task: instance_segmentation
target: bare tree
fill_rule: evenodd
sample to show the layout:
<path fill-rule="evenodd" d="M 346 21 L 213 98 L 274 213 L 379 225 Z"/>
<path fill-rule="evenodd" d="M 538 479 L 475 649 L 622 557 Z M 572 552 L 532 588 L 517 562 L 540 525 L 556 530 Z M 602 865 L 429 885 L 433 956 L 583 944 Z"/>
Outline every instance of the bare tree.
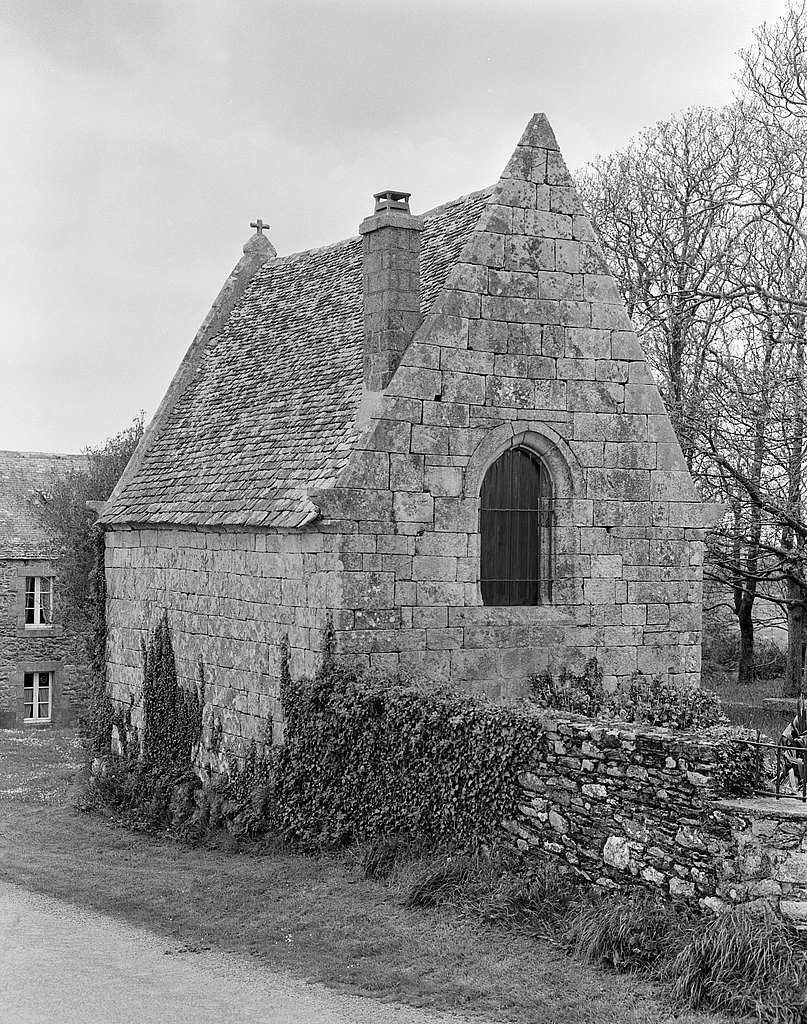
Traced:
<path fill-rule="evenodd" d="M 656 376 L 679 439 L 691 467 L 696 445 L 689 428 L 697 421 L 704 370 L 730 307 L 724 299 L 723 255 L 733 245 L 733 204 L 739 196 L 740 159 L 735 139 L 737 123 L 728 112 L 695 107 L 642 133 L 623 150 L 587 165 L 577 177 L 579 190 L 603 245 L 609 263 L 619 282 L 631 316 Z"/>

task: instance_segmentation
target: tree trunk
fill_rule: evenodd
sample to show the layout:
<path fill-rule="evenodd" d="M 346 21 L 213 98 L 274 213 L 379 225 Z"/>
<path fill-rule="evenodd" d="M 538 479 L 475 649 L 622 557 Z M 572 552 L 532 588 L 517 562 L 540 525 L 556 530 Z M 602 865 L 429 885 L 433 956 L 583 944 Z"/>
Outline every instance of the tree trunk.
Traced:
<path fill-rule="evenodd" d="M 782 694 L 786 697 L 798 697 L 802 686 L 802 679 L 804 655 L 805 631 L 805 621 L 804 608 L 801 602 L 804 596 L 801 592 L 801 587 L 794 581 L 788 581 L 788 640 L 787 663 Z"/>
<path fill-rule="evenodd" d="M 752 684 L 755 680 L 755 663 L 753 609 L 753 599 L 748 600 L 746 594 L 740 603 L 737 614 L 740 631 L 740 651 L 738 671 L 738 684 Z"/>
<path fill-rule="evenodd" d="M 793 396 L 793 432 L 788 469 L 788 513 L 796 519 L 801 518 L 802 492 L 802 472 L 804 457 L 804 405 L 803 398 L 805 354 L 804 317 L 797 318 L 794 352 L 795 360 L 795 382 Z M 792 575 L 785 584 L 788 622 L 788 641 L 787 662 L 782 695 L 790 697 L 798 696 L 803 684 L 805 632 L 805 590 Z M 803 551 L 805 542 L 801 536 L 795 537 L 794 532 L 788 525 L 784 527 L 782 541 L 782 546 L 793 553 L 792 572 L 801 576 L 804 570 Z"/>

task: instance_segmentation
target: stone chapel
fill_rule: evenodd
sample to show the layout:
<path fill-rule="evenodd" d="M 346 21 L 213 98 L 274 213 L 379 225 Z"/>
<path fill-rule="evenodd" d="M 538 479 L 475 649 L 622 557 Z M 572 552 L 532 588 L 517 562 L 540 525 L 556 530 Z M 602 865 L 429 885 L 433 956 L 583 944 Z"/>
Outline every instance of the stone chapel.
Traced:
<path fill-rule="evenodd" d="M 141 641 L 167 610 L 182 680 L 191 685 L 204 665 L 207 727 L 214 719 L 233 752 L 280 723 L 278 689 L 281 642 L 289 637 L 292 674 L 310 673 L 319 662 L 327 621 L 333 618 L 338 656 L 384 670 L 400 669 L 503 699 L 516 698 L 539 670 L 578 669 L 595 657 L 610 685 L 619 685 L 639 673 L 695 684 L 699 675 L 703 539 L 712 514 L 696 491 L 656 386 L 544 114 L 531 120 L 497 184 L 414 216 L 406 192 L 380 191 L 356 238 L 279 258 L 259 223 L 175 375 L 172 384 L 104 511 L 108 600 L 108 681 L 113 699 L 136 707 L 142 679 Z"/>

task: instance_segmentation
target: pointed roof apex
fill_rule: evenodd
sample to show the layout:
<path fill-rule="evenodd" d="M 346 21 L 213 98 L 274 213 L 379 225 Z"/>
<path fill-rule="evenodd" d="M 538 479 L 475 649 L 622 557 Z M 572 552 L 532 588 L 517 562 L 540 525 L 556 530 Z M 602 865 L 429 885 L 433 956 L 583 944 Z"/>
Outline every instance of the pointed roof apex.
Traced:
<path fill-rule="evenodd" d="M 535 113 L 530 120 L 519 142 L 519 146 L 529 146 L 558 151 L 559 149 L 554 133 L 545 114 L 541 113 Z"/>
<path fill-rule="evenodd" d="M 249 225 L 256 229 L 256 233 L 247 241 L 243 248 L 243 252 L 249 256 L 257 256 L 264 259 L 273 258 L 277 255 L 276 251 L 269 240 L 262 233 L 264 229 L 268 229 L 270 225 L 259 218 L 254 222 Z"/>
<path fill-rule="evenodd" d="M 269 240 L 267 236 L 263 235 L 260 231 L 256 231 L 243 246 L 243 252 L 247 255 L 252 256 L 257 255 L 266 258 L 274 258 L 277 254 L 276 250 Z"/>

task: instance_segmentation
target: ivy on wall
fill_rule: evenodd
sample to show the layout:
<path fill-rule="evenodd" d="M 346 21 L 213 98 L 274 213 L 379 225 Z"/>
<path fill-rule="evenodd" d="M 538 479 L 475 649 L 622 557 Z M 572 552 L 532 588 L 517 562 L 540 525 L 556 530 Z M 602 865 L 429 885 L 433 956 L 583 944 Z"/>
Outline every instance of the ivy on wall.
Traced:
<path fill-rule="evenodd" d="M 106 685 L 106 643 L 107 637 L 106 614 L 105 537 L 103 527 L 96 525 L 93 529 L 93 561 L 89 581 L 89 594 L 88 598 L 90 683 L 87 694 L 86 704 L 81 720 L 85 742 L 89 753 L 95 757 L 109 752 L 111 732 L 116 716 Z"/>
<path fill-rule="evenodd" d="M 178 684 L 176 664 L 167 612 L 165 612 L 147 642 L 143 644 L 143 757 L 166 767 L 190 766 L 201 734 L 203 699 L 197 688 L 192 692 Z"/>
<path fill-rule="evenodd" d="M 328 844 L 393 835 L 437 843 L 465 844 L 492 838 L 500 832 L 500 821 L 513 815 L 519 800 L 518 776 L 543 735 L 541 721 L 525 707 L 491 705 L 482 699 L 441 688 L 425 689 L 397 679 L 367 675 L 336 666 L 326 649 L 323 669 L 312 679 L 292 680 L 284 657 L 282 700 L 286 721 L 285 740 L 278 763 L 275 795 L 278 824 L 289 837 L 307 844 Z"/>

